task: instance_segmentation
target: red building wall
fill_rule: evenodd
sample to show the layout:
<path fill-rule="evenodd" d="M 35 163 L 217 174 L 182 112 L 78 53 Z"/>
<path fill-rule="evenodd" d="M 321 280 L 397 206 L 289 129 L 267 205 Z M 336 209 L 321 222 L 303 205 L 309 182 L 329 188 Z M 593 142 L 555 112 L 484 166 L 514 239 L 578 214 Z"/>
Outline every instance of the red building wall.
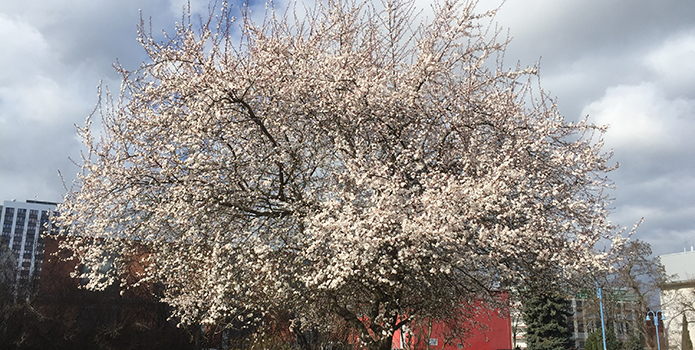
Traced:
<path fill-rule="evenodd" d="M 447 321 L 425 320 L 417 324 L 411 324 L 402 331 L 397 331 L 394 335 L 392 349 L 423 350 L 454 350 L 461 349 L 484 350 L 495 350 L 512 349 L 512 342 L 511 319 L 509 315 L 498 310 L 492 309 L 481 304 L 476 306 L 476 310 L 473 316 L 466 319 Z"/>

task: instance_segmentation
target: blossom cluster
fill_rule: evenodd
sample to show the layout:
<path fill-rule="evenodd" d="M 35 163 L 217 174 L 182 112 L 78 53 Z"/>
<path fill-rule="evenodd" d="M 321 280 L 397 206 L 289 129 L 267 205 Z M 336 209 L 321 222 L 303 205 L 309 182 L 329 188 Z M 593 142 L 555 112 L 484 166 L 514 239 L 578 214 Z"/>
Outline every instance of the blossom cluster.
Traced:
<path fill-rule="evenodd" d="M 234 317 L 244 320 L 276 307 L 294 311 L 308 326 L 320 324 L 323 316 L 341 317 L 369 343 L 385 342 L 400 325 L 419 317 L 447 317 L 462 303 L 483 299 L 494 289 L 560 283 L 608 267 L 607 255 L 597 251 L 596 244 L 603 239 L 619 240 L 607 219 L 608 155 L 602 152 L 601 128 L 585 121 L 568 122 L 558 112 L 553 100 L 535 86 L 536 68 L 504 69 L 501 59 L 505 46 L 486 23 L 495 13 L 476 14 L 473 3 L 448 0 L 436 4 L 432 21 L 415 24 L 414 5 L 408 1 L 388 0 L 380 4 L 330 0 L 308 10 L 304 17 L 269 13 L 261 24 L 244 15 L 237 22 L 226 5 L 199 30 L 184 22 L 162 43 L 141 29 L 140 39 L 150 59 L 139 70 L 123 72 L 123 86 L 116 102 L 108 98 L 100 107 L 102 132 L 95 138 L 90 121 L 80 132 L 87 148 L 78 181 L 61 206 L 61 222 L 75 237 L 70 241 L 87 265 L 113 260 L 115 269 L 89 269 L 94 288 L 102 287 L 125 274 L 127 258 L 136 252 L 144 269 L 135 283 L 162 283 L 164 300 L 174 306 L 183 322 L 217 322 Z"/>

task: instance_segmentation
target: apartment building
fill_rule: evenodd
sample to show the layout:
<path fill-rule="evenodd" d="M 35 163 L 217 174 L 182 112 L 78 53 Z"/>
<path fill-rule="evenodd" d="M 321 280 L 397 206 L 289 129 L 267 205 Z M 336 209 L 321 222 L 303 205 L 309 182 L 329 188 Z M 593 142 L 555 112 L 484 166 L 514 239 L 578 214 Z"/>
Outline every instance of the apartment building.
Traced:
<path fill-rule="evenodd" d="M 0 243 L 8 247 L 16 263 L 16 269 L 15 284 L 18 291 L 29 291 L 35 288 L 41 273 L 45 244 L 42 235 L 56 230 L 50 226 L 50 219 L 56 212 L 57 203 L 34 200 L 27 200 L 26 202 L 10 201 L 5 201 L 0 209 L 0 221 L 2 225 L 2 230 L 0 234 Z"/>

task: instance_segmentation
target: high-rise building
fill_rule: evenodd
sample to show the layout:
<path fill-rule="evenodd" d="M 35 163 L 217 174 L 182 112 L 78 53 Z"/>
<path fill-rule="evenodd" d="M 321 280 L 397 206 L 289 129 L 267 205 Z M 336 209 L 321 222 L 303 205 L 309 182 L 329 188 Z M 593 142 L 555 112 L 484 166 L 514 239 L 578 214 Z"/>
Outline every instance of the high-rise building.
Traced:
<path fill-rule="evenodd" d="M 2 230 L 0 234 L 0 244 L 7 245 L 16 261 L 16 272 L 15 283 L 18 288 L 32 288 L 40 276 L 44 252 L 44 240 L 41 236 L 47 232 L 54 232 L 50 224 L 50 217 L 56 213 L 56 203 L 33 200 L 29 200 L 25 202 L 5 201 L 0 210 L 0 221 L 2 225 Z M 30 289 L 21 289 L 26 292 Z"/>

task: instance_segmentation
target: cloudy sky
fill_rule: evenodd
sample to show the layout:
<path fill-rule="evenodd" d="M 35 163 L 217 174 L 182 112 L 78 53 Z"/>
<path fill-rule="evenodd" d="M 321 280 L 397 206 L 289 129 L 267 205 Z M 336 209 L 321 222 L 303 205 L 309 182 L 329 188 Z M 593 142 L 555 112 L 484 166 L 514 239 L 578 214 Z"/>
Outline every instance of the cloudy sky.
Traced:
<path fill-rule="evenodd" d="M 620 225 L 631 226 L 644 216 L 645 220 L 635 237 L 651 242 L 655 254 L 678 252 L 695 244 L 695 135 L 691 134 L 695 126 L 695 0 L 507 0 L 496 19 L 500 26 L 507 28 L 513 38 L 506 55 L 507 64 L 533 65 L 540 60 L 542 87 L 557 99 L 560 110 L 569 119 L 575 120 L 587 114 L 593 122 L 612 126 L 606 137 L 607 147 L 614 150 L 614 159 L 621 167 L 611 175 L 617 186 L 611 219 Z M 119 77 L 111 67 L 117 59 L 127 69 L 136 69 L 145 58 L 143 50 L 136 41 L 136 29 L 141 13 L 152 20 L 153 30 L 170 29 L 179 20 L 185 0 L 22 0 L 0 0 L 0 200 L 29 199 L 60 201 L 64 191 L 58 170 L 70 181 L 78 170 L 68 158 L 79 159 L 80 144 L 75 135 L 75 124 L 82 125 L 97 101 L 97 86 L 101 80 L 113 91 L 118 91 Z M 480 0 L 480 11 L 496 7 L 500 0 Z M 192 1 L 192 10 L 207 13 L 207 1 Z M 262 11 L 264 3 L 258 3 L 258 12 Z"/>

